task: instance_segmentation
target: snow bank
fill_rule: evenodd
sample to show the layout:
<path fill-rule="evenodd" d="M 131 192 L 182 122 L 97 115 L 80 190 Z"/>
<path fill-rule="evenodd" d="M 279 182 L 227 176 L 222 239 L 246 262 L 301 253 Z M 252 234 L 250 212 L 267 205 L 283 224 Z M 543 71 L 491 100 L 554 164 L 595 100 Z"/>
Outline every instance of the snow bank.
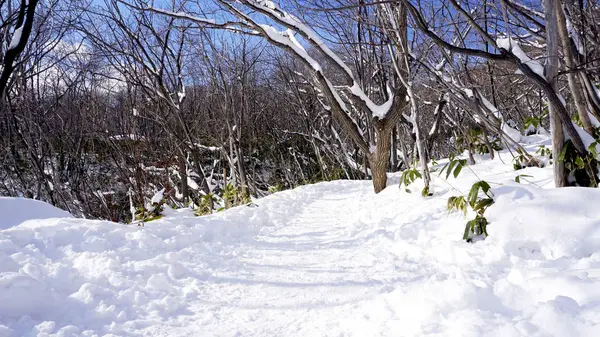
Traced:
<path fill-rule="evenodd" d="M 595 204 L 600 197 L 600 190 L 579 188 L 551 189 L 552 168 L 528 168 L 514 172 L 507 151 L 493 162 L 479 155 L 478 164 L 463 170 L 458 178 L 445 181 L 433 172 L 432 197 L 423 199 L 418 192 L 420 180 L 411 185 L 412 193 L 403 192 L 394 184 L 375 196 L 368 181 L 340 181 L 311 185 L 274 194 L 256 201 L 257 207 L 241 207 L 206 217 L 194 217 L 189 211 L 179 210 L 141 227 L 78 219 L 36 220 L 46 226 L 19 226 L 0 231 L 0 336 L 462 336 L 600 336 L 600 209 Z M 465 193 L 480 178 L 491 184 L 497 202 L 487 210 L 489 238 L 472 245 L 461 240 L 466 219 L 460 214 L 448 214 L 445 205 L 449 196 Z M 530 153 L 549 141 L 536 134 L 524 146 Z M 515 175 L 531 175 L 515 184 Z"/>
<path fill-rule="evenodd" d="M 491 229 L 490 243 L 499 242 L 506 246 L 528 246 L 526 254 L 537 259 L 555 260 L 562 258 L 582 259 L 591 257 L 597 252 L 600 259 L 600 211 L 596 205 L 588 201 L 600 199 L 600 190 L 587 188 L 569 188 L 544 190 L 514 183 L 494 189 L 496 197 L 496 205 L 490 209 L 490 220 L 502 224 Z M 522 254 L 521 250 L 515 250 L 510 253 Z"/>
<path fill-rule="evenodd" d="M 7 229 L 18 225 L 28 220 L 37 219 L 62 218 L 72 218 L 71 214 L 44 202 L 32 199 L 7 197 L 0 197 L 0 229 Z"/>

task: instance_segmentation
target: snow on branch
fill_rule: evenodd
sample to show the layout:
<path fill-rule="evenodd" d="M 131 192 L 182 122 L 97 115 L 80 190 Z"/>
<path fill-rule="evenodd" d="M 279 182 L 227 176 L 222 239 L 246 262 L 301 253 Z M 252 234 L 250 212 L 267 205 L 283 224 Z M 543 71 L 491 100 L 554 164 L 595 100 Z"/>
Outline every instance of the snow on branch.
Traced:
<path fill-rule="evenodd" d="M 312 68 L 316 71 L 321 71 L 322 69 L 319 63 L 310 56 L 307 52 L 298 42 L 295 38 L 292 30 L 288 29 L 289 30 L 281 32 L 269 25 L 261 24 L 259 26 L 264 34 L 266 34 L 269 39 L 276 43 L 284 45 L 292 49 L 295 54 L 303 59 L 310 64 Z"/>
<path fill-rule="evenodd" d="M 11 40 L 11 42 L 8 49 L 16 49 L 19 44 L 20 43 L 23 29 L 23 25 L 22 25 L 16 29 L 15 30 Z"/>
<path fill-rule="evenodd" d="M 350 89 L 353 95 L 354 95 L 362 100 L 370 110 L 374 118 L 375 117 L 381 119 L 385 118 L 387 114 L 390 110 L 394 101 L 394 95 L 388 85 L 387 89 L 389 98 L 383 105 L 378 105 L 368 98 L 364 92 L 355 81 L 354 84 Z"/>
<path fill-rule="evenodd" d="M 495 41 L 498 47 L 512 53 L 521 61 L 521 63 L 531 69 L 531 70 L 542 78 L 544 78 L 544 69 L 543 65 L 539 62 L 530 58 L 521 48 L 517 41 L 509 38 L 499 38 Z"/>
<path fill-rule="evenodd" d="M 267 16 L 279 24 L 284 25 L 287 29 L 286 37 L 295 46 L 291 48 L 300 56 L 308 55 L 306 51 L 298 42 L 291 32 L 295 32 L 300 35 L 314 47 L 330 59 L 338 69 L 342 72 L 346 79 L 348 87 L 354 98 L 362 102 L 362 106 L 366 107 L 370 112 L 372 116 L 381 119 L 385 118 L 393 105 L 394 95 L 390 93 L 388 101 L 381 105 L 377 105 L 368 97 L 355 79 L 351 69 L 341 60 L 337 54 L 332 51 L 316 33 L 315 31 L 294 16 L 278 8 L 272 1 L 253 0 L 241 1 L 251 8 Z M 270 35 L 271 38 L 282 40 L 280 38 Z M 274 29 L 268 29 L 269 33 L 273 33 Z M 312 62 L 313 69 L 319 71 L 315 67 Z M 264 28 L 267 25 L 260 25 Z M 331 91 L 336 91 L 333 87 Z"/>
<path fill-rule="evenodd" d="M 158 8 L 152 6 L 144 7 L 140 7 L 123 0 L 118 0 L 119 2 L 124 4 L 134 9 L 148 11 L 176 18 L 190 21 L 206 27 L 219 28 L 234 32 L 240 33 L 251 34 L 251 33 L 247 31 L 242 30 L 247 29 L 250 27 L 244 23 L 246 22 L 233 21 L 217 22 L 216 20 L 200 17 L 183 12 L 180 11 L 176 12 Z"/>

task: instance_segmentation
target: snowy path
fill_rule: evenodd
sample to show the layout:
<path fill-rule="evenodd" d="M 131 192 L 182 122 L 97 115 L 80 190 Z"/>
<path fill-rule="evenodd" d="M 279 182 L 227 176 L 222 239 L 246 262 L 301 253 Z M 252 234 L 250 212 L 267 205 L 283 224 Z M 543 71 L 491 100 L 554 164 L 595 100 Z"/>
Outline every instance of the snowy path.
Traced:
<path fill-rule="evenodd" d="M 217 267 L 208 271 L 195 299 L 188 302 L 189 316 L 182 321 L 180 316 L 177 323 L 150 327 L 143 335 L 196 336 L 200 331 L 203 336 L 409 336 L 433 335 L 481 336 L 496 328 L 472 323 L 473 317 L 493 318 L 499 314 L 507 314 L 494 318 L 513 327 L 517 322 L 510 322 L 514 316 L 492 292 L 498 271 L 494 262 L 505 264 L 506 260 L 495 261 L 483 271 L 472 270 L 473 260 L 461 247 L 456 257 L 456 243 L 460 241 L 460 229 L 464 224 L 462 217 L 448 217 L 441 197 L 424 200 L 417 196 L 404 196 L 403 200 L 373 199 L 370 183 L 362 182 L 320 184 L 297 192 L 302 200 L 292 207 L 286 199 L 285 204 L 293 209 L 282 216 L 272 216 L 251 240 L 244 240 L 229 247 L 230 258 L 219 263 Z M 496 253 L 488 247 L 481 252 L 482 257 Z M 433 227 L 438 231 L 433 236 L 427 231 Z M 449 227 L 445 230 L 438 230 L 444 223 Z M 196 271 L 193 263 L 185 266 Z M 449 242 L 448 236 L 457 238 Z M 521 331 L 525 337 L 529 331 Z"/>
<path fill-rule="evenodd" d="M 341 181 L 305 186 L 255 201 L 259 207 L 241 207 L 199 219 L 181 210 L 141 228 L 81 219 L 32 220 L 0 232 L 0 337 L 122 336 L 126 337 L 245 336 L 496 336 L 501 337 L 600 336 L 600 210 L 593 201 L 600 200 L 600 189 L 543 190 L 532 185 L 514 183 L 515 172 L 506 164 L 485 161 L 474 167 L 494 188 L 496 204 L 485 214 L 491 222 L 489 239 L 470 245 L 461 240 L 465 217 L 446 213 L 446 198 L 459 193 L 437 177 L 433 197 L 423 198 L 417 193 L 399 192 L 395 185 L 374 196 L 369 182 Z M 519 173 L 535 176 L 529 179 L 538 186 L 547 184 L 552 170 L 532 168 Z M 468 170 L 451 183 L 464 193 L 477 178 Z"/>
<path fill-rule="evenodd" d="M 391 282 L 393 260 L 380 247 L 380 237 L 375 233 L 365 235 L 353 233 L 351 228 L 356 227 L 358 210 L 364 208 L 365 184 L 358 182 L 351 192 L 304 195 L 312 201 L 296 208 L 289 218 L 280 220 L 279 225 L 266 225 L 255 239 L 235 247 L 235 258 L 227 267 L 213 270 L 207 279 L 197 304 L 191 303 L 189 308 L 208 310 L 212 314 L 192 323 L 204 334 L 274 336 L 339 335 L 345 331 L 356 335 L 373 333 L 368 326 L 362 324 L 354 326 L 348 322 L 369 320 L 370 310 L 365 309 L 365 302 L 371 302 L 379 293 L 387 291 Z M 189 326 L 174 334 L 180 336 L 189 330 Z"/>

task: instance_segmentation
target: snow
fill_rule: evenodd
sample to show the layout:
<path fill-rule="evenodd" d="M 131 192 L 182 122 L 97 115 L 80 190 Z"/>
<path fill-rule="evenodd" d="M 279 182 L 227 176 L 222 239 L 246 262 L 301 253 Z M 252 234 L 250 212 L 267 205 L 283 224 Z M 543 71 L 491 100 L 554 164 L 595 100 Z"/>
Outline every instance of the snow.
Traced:
<path fill-rule="evenodd" d="M 164 196 L 165 188 L 163 188 L 155 193 L 151 199 L 151 204 L 159 203 L 163 200 Z"/>
<path fill-rule="evenodd" d="M 193 145 L 197 147 L 197 148 L 213 152 L 216 152 L 221 151 L 221 147 L 211 146 L 207 146 L 202 144 L 196 143 Z"/>
<path fill-rule="evenodd" d="M 204 24 L 209 26 L 213 26 L 218 24 L 215 20 L 193 16 L 185 12 L 172 12 L 161 9 L 156 7 L 151 7 L 151 6 L 147 8 L 147 9 L 154 12 L 168 15 L 180 18 L 189 20 L 197 23 Z"/>
<path fill-rule="evenodd" d="M 18 226 L 0 231 L 0 336 L 434 336 L 599 336 L 600 328 L 600 210 L 594 201 L 600 199 L 600 190 L 580 188 L 552 189 L 552 167 L 512 170 L 509 152 L 500 152 L 494 162 L 476 155 L 477 164 L 463 170 L 457 179 L 444 180 L 433 172 L 432 197 L 422 198 L 418 192 L 407 193 L 397 187 L 398 175 L 390 176 L 390 186 L 375 196 L 370 181 L 336 181 L 304 186 L 253 201 L 258 207 L 240 207 L 203 217 L 195 217 L 189 209 L 177 210 L 142 227 L 79 219 L 30 220 L 40 226 Z M 489 238 L 471 245 L 461 240 L 466 218 L 459 214 L 448 214 L 445 205 L 449 196 L 467 193 L 471 185 L 482 178 L 491 184 L 496 203 L 487 210 Z M 524 147 L 532 153 L 541 145 L 550 146 L 549 138 L 538 135 L 523 137 Z M 514 182 L 515 175 L 531 175 L 519 184 Z M 420 179 L 409 187 L 416 192 L 423 186 Z"/>
<path fill-rule="evenodd" d="M 145 141 L 146 139 L 145 137 L 134 134 L 123 134 L 119 135 L 115 135 L 107 137 L 111 140 L 116 141 L 132 140 L 133 141 Z M 137 116 L 138 114 L 137 110 L 134 109 L 133 112 L 134 116 Z"/>
<path fill-rule="evenodd" d="M 269 38 L 277 43 L 282 44 L 290 48 L 299 56 L 309 63 L 314 70 L 318 72 L 323 72 L 320 64 L 312 58 L 296 39 L 295 33 L 299 34 L 324 54 L 340 68 L 344 71 L 346 76 L 354 80 L 353 86 L 349 87 L 352 94 L 362 100 L 371 111 L 372 116 L 378 118 L 383 119 L 391 108 L 394 98 L 388 87 L 389 100 L 381 105 L 377 105 L 370 100 L 363 90 L 354 79 L 352 70 L 343 62 L 339 56 L 330 49 L 318 35 L 315 31 L 305 24 L 295 16 L 280 9 L 271 1 L 256 1 L 251 5 L 258 7 L 281 24 L 287 27 L 286 31 L 282 32 L 278 31 L 270 25 L 262 24 L 258 25 Z M 334 96 L 338 96 L 334 87 L 329 85 Z M 336 100 L 342 101 L 336 97 Z"/>
<path fill-rule="evenodd" d="M 509 38 L 498 38 L 496 42 L 498 47 L 504 49 L 513 53 L 521 62 L 527 66 L 534 72 L 541 77 L 544 78 L 544 67 L 539 61 L 533 60 L 522 50 L 517 41 L 513 40 Z"/>
<path fill-rule="evenodd" d="M 277 8 L 274 3 L 273 1 L 267 0 L 260 0 L 259 3 L 262 6 L 264 6 L 271 9 L 275 9 Z"/>
<path fill-rule="evenodd" d="M 517 143 L 521 142 L 521 138 L 522 136 L 520 131 L 514 128 L 513 128 L 506 123 L 502 123 L 502 131 L 511 139 L 515 142 Z"/>
<path fill-rule="evenodd" d="M 600 122 L 593 114 L 589 113 L 588 114 L 591 124 L 595 127 L 598 128 L 600 127 Z"/>
<path fill-rule="evenodd" d="M 18 45 L 21 39 L 23 28 L 24 27 L 23 25 L 15 29 L 15 30 L 8 49 L 15 49 Z"/>
<path fill-rule="evenodd" d="M 303 47 L 299 44 L 291 30 L 288 30 L 281 32 L 269 25 L 262 24 L 258 26 L 260 26 L 263 31 L 270 39 L 279 44 L 285 45 L 293 50 L 300 57 L 310 64 L 313 69 L 318 72 L 322 71 L 320 64 L 309 55 Z"/>
<path fill-rule="evenodd" d="M 387 101 L 381 105 L 376 104 L 366 95 L 357 82 L 354 82 L 353 86 L 349 88 L 352 93 L 363 101 L 372 113 L 372 116 L 381 119 L 385 118 L 385 117 L 391 108 L 394 100 L 394 96 L 392 92 L 389 87 L 387 89 L 389 97 Z"/>
<path fill-rule="evenodd" d="M 586 149 L 589 149 L 592 144 L 596 143 L 595 147 L 597 153 L 600 153 L 600 144 L 597 143 L 593 136 L 592 136 L 586 131 L 578 125 L 577 124 L 573 123 L 573 125 L 582 142 Z M 566 139 L 570 139 L 570 136 L 566 135 Z M 594 122 L 598 121 L 594 118 Z"/>
<path fill-rule="evenodd" d="M 178 97 L 178 102 L 181 103 L 183 102 L 186 96 L 186 93 L 184 88 L 182 91 L 178 91 L 177 93 Z"/>
<path fill-rule="evenodd" d="M 565 15 L 567 29 L 572 40 L 579 54 L 584 55 L 585 55 L 585 50 L 580 38 L 579 34 L 576 29 L 573 25 L 568 15 Z"/>
<path fill-rule="evenodd" d="M 501 113 L 486 97 L 479 93 L 479 96 L 481 101 L 489 112 L 491 112 L 497 119 L 502 120 L 503 118 L 502 114 Z"/>
<path fill-rule="evenodd" d="M 32 219 L 66 218 L 70 218 L 73 216 L 65 211 L 44 202 L 32 199 L 24 198 L 0 197 L 0 229 L 5 229 L 13 227 Z"/>
<path fill-rule="evenodd" d="M 294 31 L 290 29 L 286 29 L 287 35 L 290 40 L 295 46 L 298 49 L 306 53 L 306 52 L 305 48 L 301 45 L 297 39 L 296 39 Z M 300 76 L 303 76 L 301 73 Z"/>

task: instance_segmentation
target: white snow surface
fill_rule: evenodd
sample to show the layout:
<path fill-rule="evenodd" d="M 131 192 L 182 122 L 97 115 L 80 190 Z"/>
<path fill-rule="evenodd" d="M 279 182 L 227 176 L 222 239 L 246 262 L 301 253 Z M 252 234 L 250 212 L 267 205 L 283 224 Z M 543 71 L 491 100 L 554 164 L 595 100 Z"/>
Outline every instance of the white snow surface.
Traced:
<path fill-rule="evenodd" d="M 600 210 L 597 206 L 600 190 L 579 188 L 552 189 L 552 168 L 529 168 L 513 172 L 510 155 L 501 153 L 505 163 L 477 158 L 479 164 L 469 167 L 492 185 L 496 203 L 487 210 L 489 238 L 470 245 L 461 239 L 466 220 L 462 215 L 446 213 L 447 197 L 459 194 L 434 172 L 433 196 L 423 199 L 418 192 L 420 180 L 410 186 L 414 193 L 399 191 L 395 174 L 388 188 L 376 196 L 369 181 L 339 181 L 309 185 L 254 201 L 259 207 L 241 207 L 206 217 L 194 217 L 189 210 L 172 211 L 165 217 L 141 227 L 81 219 L 35 220 L 44 226 L 18 226 L 0 231 L 0 336 L 446 336 L 600 336 Z M 448 182 L 465 194 L 478 177 L 465 168 L 457 179 L 451 178 Z M 541 136 L 523 137 L 530 152 L 549 141 Z M 518 184 L 513 181 L 517 174 L 532 175 Z"/>
<path fill-rule="evenodd" d="M 0 197 L 0 230 L 14 227 L 29 220 L 35 219 L 68 218 L 73 217 L 69 213 L 44 202 L 32 199 L 24 198 L 4 197 Z M 0 262 L 0 271 L 2 271 L 1 266 L 2 266 Z"/>

